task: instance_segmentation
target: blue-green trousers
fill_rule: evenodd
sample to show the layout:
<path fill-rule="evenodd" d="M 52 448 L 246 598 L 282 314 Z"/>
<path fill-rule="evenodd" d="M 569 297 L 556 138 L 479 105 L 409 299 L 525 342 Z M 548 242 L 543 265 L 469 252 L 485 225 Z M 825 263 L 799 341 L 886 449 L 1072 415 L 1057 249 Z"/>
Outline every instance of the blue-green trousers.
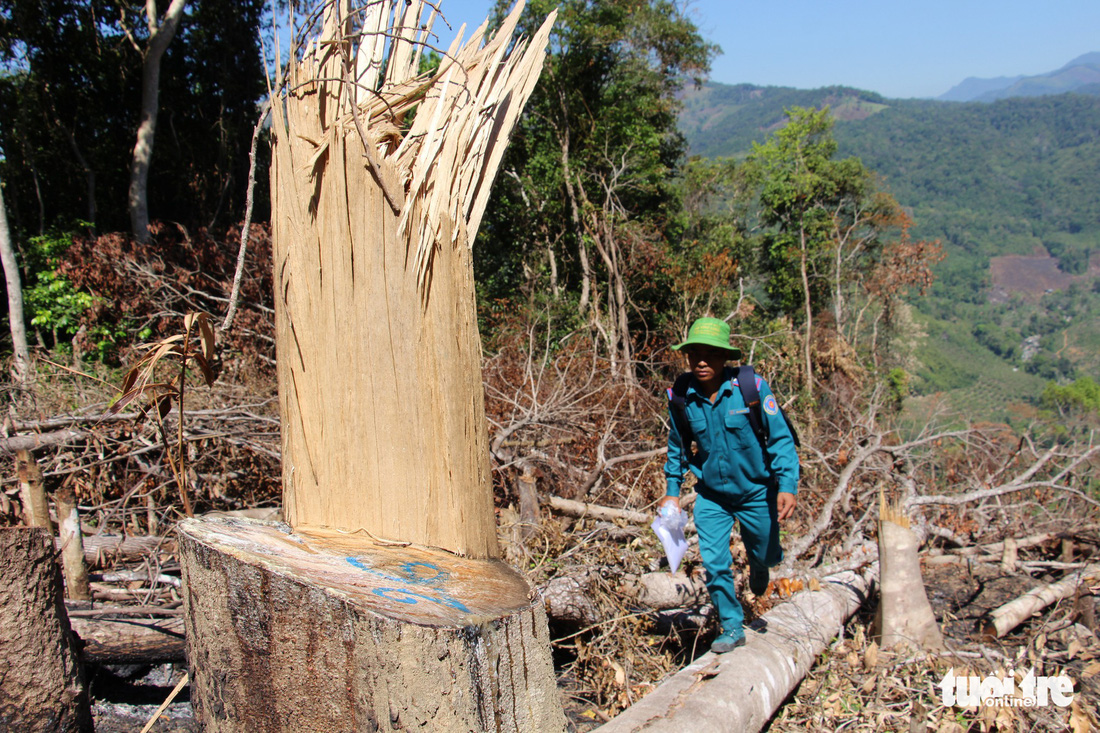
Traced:
<path fill-rule="evenodd" d="M 698 493 L 694 506 L 694 518 L 699 538 L 700 552 L 706 574 L 706 585 L 724 632 L 736 635 L 742 630 L 744 618 L 743 610 L 737 598 L 732 571 L 731 536 L 734 521 L 738 521 L 750 564 L 759 568 L 770 568 L 780 563 L 783 559 L 776 508 L 776 488 L 755 487 L 741 494 L 714 491 L 702 485 L 696 487 Z"/>

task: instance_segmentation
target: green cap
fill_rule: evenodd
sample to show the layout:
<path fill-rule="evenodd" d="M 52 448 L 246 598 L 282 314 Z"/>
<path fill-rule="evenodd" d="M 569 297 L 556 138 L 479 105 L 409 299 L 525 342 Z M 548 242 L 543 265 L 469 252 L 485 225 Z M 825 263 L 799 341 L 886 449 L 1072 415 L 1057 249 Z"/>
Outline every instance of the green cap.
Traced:
<path fill-rule="evenodd" d="M 687 339 L 682 343 L 672 346 L 672 350 L 679 350 L 694 344 L 714 347 L 726 350 L 730 354 L 728 358 L 734 360 L 738 360 L 742 357 L 740 349 L 730 346 L 729 342 L 730 336 L 730 327 L 726 322 L 715 318 L 705 317 L 696 320 L 690 327 Z"/>

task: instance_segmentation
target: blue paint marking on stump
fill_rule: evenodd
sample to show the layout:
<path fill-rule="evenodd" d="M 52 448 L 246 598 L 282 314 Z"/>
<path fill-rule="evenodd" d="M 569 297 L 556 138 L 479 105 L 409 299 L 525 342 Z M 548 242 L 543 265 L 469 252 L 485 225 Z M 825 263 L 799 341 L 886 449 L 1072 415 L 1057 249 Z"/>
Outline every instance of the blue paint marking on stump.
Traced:
<path fill-rule="evenodd" d="M 464 604 L 450 596 L 442 587 L 450 579 L 450 574 L 431 563 L 421 562 L 403 562 L 396 574 L 383 572 L 369 566 L 353 555 L 346 557 L 348 563 L 359 569 L 393 582 L 422 587 L 425 593 L 405 588 L 379 588 L 372 591 L 375 595 L 405 604 L 417 604 L 422 599 L 450 607 L 468 614 L 469 610 Z M 396 594 L 397 597 L 387 594 Z"/>

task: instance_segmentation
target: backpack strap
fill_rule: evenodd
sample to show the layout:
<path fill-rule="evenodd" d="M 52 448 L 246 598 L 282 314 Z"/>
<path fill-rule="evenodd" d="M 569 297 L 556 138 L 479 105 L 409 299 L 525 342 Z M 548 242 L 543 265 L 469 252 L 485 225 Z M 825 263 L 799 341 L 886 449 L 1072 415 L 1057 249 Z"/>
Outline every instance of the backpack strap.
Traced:
<path fill-rule="evenodd" d="M 748 416 L 750 425 L 758 440 L 763 448 L 767 446 L 770 435 L 767 423 L 762 417 L 762 408 L 757 381 L 758 377 L 751 365 L 741 365 L 737 370 L 735 378 L 745 403 L 749 409 Z M 783 418 L 791 434 L 796 449 L 800 447 L 800 439 L 794 426 L 784 411 L 779 407 L 779 413 Z"/>
<path fill-rule="evenodd" d="M 692 376 L 691 372 L 685 372 L 677 377 L 672 387 L 667 390 L 671 414 L 681 438 L 682 445 L 689 464 L 695 465 L 697 456 L 690 446 L 695 437 L 686 416 L 685 404 L 688 387 Z"/>
<path fill-rule="evenodd" d="M 747 365 L 738 366 L 735 377 L 745 404 L 749 410 L 748 417 L 751 427 L 762 447 L 767 445 L 769 433 L 766 423 L 762 418 L 760 397 L 753 366 Z"/>

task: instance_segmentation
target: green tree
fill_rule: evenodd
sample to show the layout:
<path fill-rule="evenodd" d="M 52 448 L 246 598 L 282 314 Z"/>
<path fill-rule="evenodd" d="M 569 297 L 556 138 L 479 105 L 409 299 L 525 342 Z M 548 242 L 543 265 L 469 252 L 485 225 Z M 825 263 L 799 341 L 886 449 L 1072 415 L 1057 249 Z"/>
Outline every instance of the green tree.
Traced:
<path fill-rule="evenodd" d="M 828 270 L 835 244 L 834 235 L 837 228 L 854 224 L 863 218 L 864 205 L 871 192 L 870 175 L 858 159 L 833 160 L 837 145 L 831 133 L 833 123 L 828 107 L 818 110 L 796 107 L 787 111 L 789 122 L 763 144 L 754 144 L 748 162 L 759 185 L 760 219 L 766 230 L 762 240 L 762 265 L 769 275 L 766 290 L 779 310 L 801 319 L 804 331 L 803 345 L 805 390 L 813 394 L 813 371 L 810 351 L 814 313 L 823 306 L 830 294 L 829 281 L 820 274 Z"/>
<path fill-rule="evenodd" d="M 833 340 L 856 346 L 869 318 L 874 325 L 869 352 L 877 360 L 879 323 L 890 322 L 893 304 L 914 286 L 922 291 L 932 283 L 930 266 L 939 260 L 939 244 L 913 240 L 909 233 L 912 221 L 892 196 L 879 190 L 873 176 L 858 158 L 834 159 L 837 149 L 828 107 L 818 110 L 795 107 L 788 110 L 788 123 L 762 144 L 755 144 L 746 164 L 759 193 L 760 247 L 760 273 L 772 306 L 802 325 L 802 353 L 805 391 L 812 396 L 814 367 L 811 346 L 815 337 L 815 317 L 831 310 Z"/>
<path fill-rule="evenodd" d="M 676 292 L 675 311 L 669 314 L 674 323 L 674 330 L 684 332 L 692 320 L 700 314 L 712 314 L 720 318 L 727 318 L 737 313 L 744 315 L 746 311 L 745 277 L 754 271 L 754 251 L 750 234 L 745 229 L 752 200 L 745 177 L 745 168 L 731 159 L 691 158 L 682 169 L 680 185 L 681 210 L 676 218 L 677 224 L 670 238 L 671 243 L 666 270 Z"/>
<path fill-rule="evenodd" d="M 685 83 L 706 73 L 715 48 L 704 41 L 679 4 L 665 0 L 566 0 L 561 6 L 545 69 L 513 138 L 482 229 L 483 241 L 477 246 L 479 279 L 487 284 L 482 297 L 549 304 L 550 310 L 592 328 L 602 339 L 616 372 L 628 377 L 636 346 L 634 333 L 659 299 L 667 299 L 669 287 L 657 278 L 668 250 L 668 227 L 679 206 L 676 181 L 685 146 L 676 125 L 679 102 L 676 95 Z M 537 0 L 528 4 L 522 24 L 540 21 L 557 2 Z"/>

